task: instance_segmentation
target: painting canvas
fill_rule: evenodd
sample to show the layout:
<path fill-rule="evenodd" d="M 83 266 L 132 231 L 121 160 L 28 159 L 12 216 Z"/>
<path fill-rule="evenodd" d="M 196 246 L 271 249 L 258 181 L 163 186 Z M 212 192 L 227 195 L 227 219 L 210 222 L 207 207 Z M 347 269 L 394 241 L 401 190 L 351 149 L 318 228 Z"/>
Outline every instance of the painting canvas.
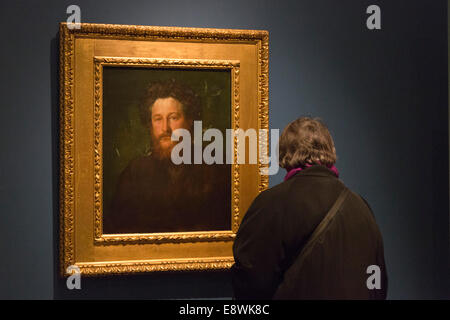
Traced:
<path fill-rule="evenodd" d="M 197 231 L 212 230 L 231 230 L 231 166 L 226 164 L 174 164 L 171 160 L 171 149 L 176 142 L 170 140 L 172 132 L 178 128 L 188 129 L 193 134 L 193 121 L 201 121 L 202 129 L 217 128 L 225 134 L 225 130 L 231 126 L 231 75 L 229 70 L 196 70 L 114 67 L 103 67 L 103 233 L 108 234 Z"/>

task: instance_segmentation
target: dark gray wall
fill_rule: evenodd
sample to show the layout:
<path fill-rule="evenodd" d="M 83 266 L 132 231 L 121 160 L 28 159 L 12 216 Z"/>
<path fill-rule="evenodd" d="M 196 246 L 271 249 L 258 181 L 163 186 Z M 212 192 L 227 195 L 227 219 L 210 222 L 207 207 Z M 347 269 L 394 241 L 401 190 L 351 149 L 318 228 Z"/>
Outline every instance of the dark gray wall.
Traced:
<path fill-rule="evenodd" d="M 447 72 L 447 18 L 445 1 L 335 1 L 331 0 L 299 1 L 159 1 L 4 1 L 0 4 L 2 49 L 0 143 L 0 298 L 214 298 L 232 296 L 228 272 L 141 275 L 82 280 L 82 291 L 69 292 L 57 275 L 57 179 L 58 41 L 58 22 L 66 20 L 66 6 L 77 3 L 82 9 L 82 22 L 169 26 L 265 29 L 270 31 L 270 128 L 281 128 L 299 115 L 319 116 L 327 122 L 334 137 L 339 158 L 337 165 L 346 184 L 367 198 L 375 213 L 383 235 L 390 283 L 389 298 L 448 298 L 448 230 L 449 226 Z M 379 4 L 382 11 L 382 31 L 368 31 L 365 26 L 365 10 L 369 4 Z M 280 183 L 284 172 L 270 178 L 270 185 Z"/>

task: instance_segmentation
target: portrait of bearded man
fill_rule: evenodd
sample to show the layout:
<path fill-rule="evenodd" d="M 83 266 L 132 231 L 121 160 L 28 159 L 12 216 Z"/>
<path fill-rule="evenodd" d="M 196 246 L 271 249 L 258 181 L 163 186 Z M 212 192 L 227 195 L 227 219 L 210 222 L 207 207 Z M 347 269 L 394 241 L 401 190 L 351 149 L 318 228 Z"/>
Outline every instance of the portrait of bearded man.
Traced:
<path fill-rule="evenodd" d="M 223 230 L 231 230 L 231 167 L 226 164 L 183 164 L 175 165 L 171 160 L 171 151 L 178 142 L 171 140 L 172 132 L 177 129 L 186 129 L 192 133 L 194 120 L 201 120 L 201 104 L 198 97 L 191 88 L 175 80 L 152 82 L 147 86 L 140 104 L 140 113 L 142 122 L 149 129 L 152 148 L 150 153 L 133 159 L 121 173 L 108 212 L 103 215 L 104 234 L 131 233 L 148 233 Z"/>

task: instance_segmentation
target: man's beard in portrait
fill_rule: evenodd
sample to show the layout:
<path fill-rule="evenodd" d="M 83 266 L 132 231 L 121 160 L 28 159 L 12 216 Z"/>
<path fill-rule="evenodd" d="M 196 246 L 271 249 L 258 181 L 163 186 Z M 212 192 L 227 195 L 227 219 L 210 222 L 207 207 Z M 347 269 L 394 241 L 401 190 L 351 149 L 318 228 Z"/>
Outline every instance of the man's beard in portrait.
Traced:
<path fill-rule="evenodd" d="M 165 134 L 161 134 L 158 138 L 153 135 L 153 150 L 152 152 L 159 160 L 172 162 L 171 159 L 171 154 L 173 147 L 179 142 L 175 141 L 171 141 L 171 134 L 169 133 L 163 133 Z"/>
<path fill-rule="evenodd" d="M 152 154 L 160 161 L 164 163 L 168 174 L 167 178 L 168 178 L 171 184 L 178 185 L 182 177 L 185 167 L 184 163 L 177 165 L 173 163 L 171 157 L 171 153 L 173 148 L 179 141 L 171 141 L 171 133 L 166 133 L 161 135 L 157 138 L 153 136 L 154 141 Z"/>

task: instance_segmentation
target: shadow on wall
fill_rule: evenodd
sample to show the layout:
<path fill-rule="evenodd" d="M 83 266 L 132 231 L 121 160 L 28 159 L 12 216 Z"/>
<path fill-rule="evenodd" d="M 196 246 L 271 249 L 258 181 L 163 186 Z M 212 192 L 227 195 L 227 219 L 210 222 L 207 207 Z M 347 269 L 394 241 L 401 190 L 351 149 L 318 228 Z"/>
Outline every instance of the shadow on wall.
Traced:
<path fill-rule="evenodd" d="M 59 138 L 59 33 L 50 42 L 50 56 L 52 104 L 52 155 L 53 209 L 53 241 L 54 263 L 54 299 L 100 299 L 104 298 L 111 299 L 185 299 L 194 298 L 199 299 L 206 298 L 231 299 L 232 294 L 231 277 L 229 271 L 185 272 L 162 272 L 150 274 L 93 277 L 81 278 L 81 289 L 68 290 L 66 284 L 66 279 L 61 277 L 59 273 L 60 269 L 59 260 L 60 253 L 59 246 Z"/>

